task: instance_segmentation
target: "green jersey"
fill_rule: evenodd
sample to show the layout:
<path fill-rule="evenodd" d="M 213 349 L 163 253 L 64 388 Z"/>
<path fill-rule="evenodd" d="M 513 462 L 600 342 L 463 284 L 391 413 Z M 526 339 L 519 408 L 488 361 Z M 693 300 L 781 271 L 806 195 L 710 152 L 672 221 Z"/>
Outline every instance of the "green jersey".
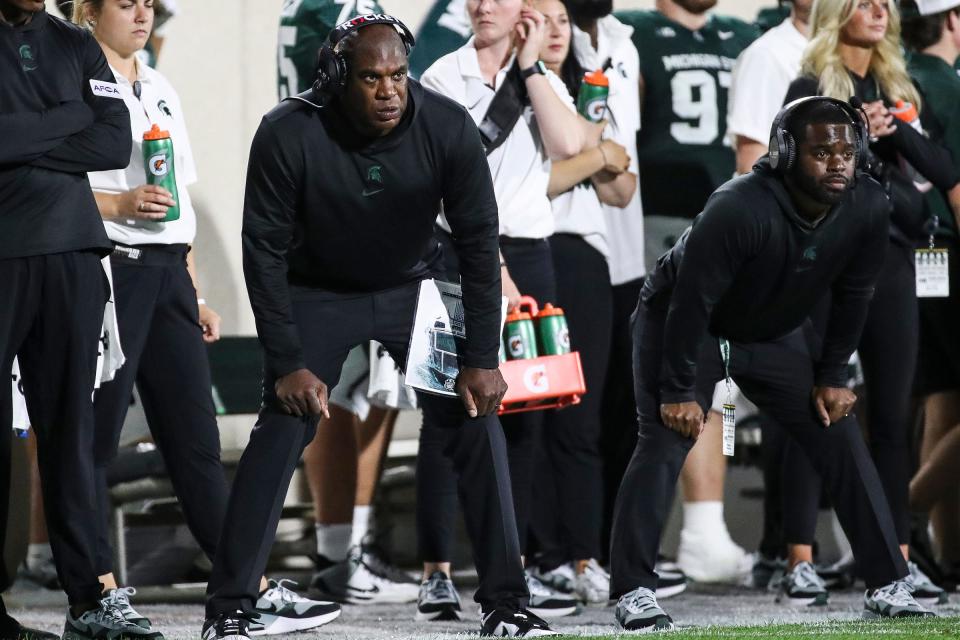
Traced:
<path fill-rule="evenodd" d="M 755 20 L 754 24 L 759 31 L 763 33 L 780 24 L 790 16 L 790 6 L 786 4 L 782 4 L 776 7 L 769 7 L 760 10 Z"/>
<path fill-rule="evenodd" d="M 922 94 L 921 121 L 925 129 L 931 129 L 930 134 L 941 142 L 950 152 L 956 162 L 960 162 L 960 78 L 951 66 L 938 57 L 917 53 L 913 53 L 908 60 L 908 72 Z M 956 224 L 952 213 L 941 192 L 936 189 L 931 189 L 925 195 L 930 214 L 939 217 L 940 234 L 957 237 Z"/>
<path fill-rule="evenodd" d="M 410 73 L 416 79 L 439 58 L 463 46 L 471 37 L 471 26 L 466 7 L 466 0 L 436 0 L 426 17 L 417 35 L 417 45 L 410 56 Z"/>
<path fill-rule="evenodd" d="M 638 157 L 641 180 L 641 193 L 645 215 L 691 218 L 699 213 L 710 194 L 721 184 L 731 178 L 735 170 L 735 154 L 726 139 L 727 100 L 733 66 L 738 56 L 758 35 L 756 27 L 731 17 L 711 16 L 700 31 L 691 31 L 655 11 L 626 11 L 615 14 L 621 21 L 634 28 L 633 41 L 639 53 L 643 90 L 641 109 L 641 128 L 638 135 Z"/>
<path fill-rule="evenodd" d="M 337 25 L 357 15 L 384 12 L 376 0 L 284 0 L 281 12 L 278 45 L 278 87 L 280 100 L 309 89 L 316 77 L 318 51 L 332 29 Z"/>

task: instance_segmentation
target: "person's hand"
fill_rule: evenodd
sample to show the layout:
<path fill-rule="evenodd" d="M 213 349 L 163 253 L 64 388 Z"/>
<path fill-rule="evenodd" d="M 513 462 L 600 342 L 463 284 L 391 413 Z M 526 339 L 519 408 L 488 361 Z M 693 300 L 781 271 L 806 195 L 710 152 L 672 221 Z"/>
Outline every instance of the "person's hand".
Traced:
<path fill-rule="evenodd" d="M 857 400 L 857 396 L 849 389 L 844 387 L 839 388 L 831 387 L 814 387 L 812 395 L 814 405 L 818 416 L 825 428 L 849 415 Z"/>
<path fill-rule="evenodd" d="M 517 40 L 517 62 L 520 69 L 524 70 L 533 66 L 540 58 L 540 53 L 545 33 L 545 18 L 540 12 L 528 6 L 524 6 L 521 11 L 520 20 L 515 27 Z"/>
<path fill-rule="evenodd" d="M 698 438 L 704 426 L 705 417 L 702 409 L 698 403 L 693 401 L 678 403 L 662 403 L 660 409 L 662 420 L 667 427 L 685 437 L 694 439 Z"/>
<path fill-rule="evenodd" d="M 510 276 L 508 269 L 505 266 L 501 268 L 501 276 L 502 296 L 507 298 L 508 302 L 508 312 L 514 310 L 520 303 L 521 294 L 517 286 Z"/>
<path fill-rule="evenodd" d="M 894 115 L 890 112 L 880 100 L 864 104 L 864 109 L 867 115 L 871 138 L 879 138 L 890 135 L 895 131 L 897 126 Z"/>
<path fill-rule="evenodd" d="M 289 413 L 298 417 L 307 415 L 329 417 L 327 386 L 308 369 L 303 368 L 294 371 L 278 379 L 275 384 L 275 392 L 282 408 Z"/>
<path fill-rule="evenodd" d="M 221 316 L 205 304 L 199 304 L 199 324 L 203 331 L 202 337 L 205 343 L 214 343 L 220 339 Z"/>
<path fill-rule="evenodd" d="M 486 369 L 470 367 L 464 367 L 459 373 L 455 386 L 456 393 L 460 398 L 469 416 L 473 418 L 489 415 L 497 410 L 507 389 L 507 385 L 498 369 Z"/>
<path fill-rule="evenodd" d="M 177 205 L 170 192 L 159 186 L 145 184 L 128 191 L 118 194 L 117 217 L 158 221 L 163 219 L 166 215 L 169 207 Z"/>
<path fill-rule="evenodd" d="M 628 170 L 630 165 L 631 160 L 624 147 L 611 140 L 605 140 L 600 143 L 599 147 L 603 155 L 605 164 L 604 170 L 615 175 L 618 175 Z"/>

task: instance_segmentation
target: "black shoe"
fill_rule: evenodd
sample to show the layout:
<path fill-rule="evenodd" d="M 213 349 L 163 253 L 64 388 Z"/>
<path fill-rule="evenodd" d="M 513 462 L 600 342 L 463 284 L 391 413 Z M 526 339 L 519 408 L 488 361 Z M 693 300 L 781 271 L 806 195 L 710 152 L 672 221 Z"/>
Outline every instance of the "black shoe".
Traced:
<path fill-rule="evenodd" d="M 204 623 L 202 630 L 202 640 L 249 640 L 251 622 L 255 619 L 254 615 L 238 610 L 233 612 L 222 613 L 214 618 L 208 618 Z"/>
<path fill-rule="evenodd" d="M 0 640 L 59 640 L 59 635 L 36 629 L 25 627 L 8 615 L 4 615 L 0 614 Z"/>
<path fill-rule="evenodd" d="M 556 636 L 561 634 L 551 630 L 546 622 L 527 610 L 514 610 L 503 607 L 498 607 L 492 611 L 482 613 L 481 618 L 482 623 L 480 636 L 507 637 L 533 637 Z"/>
<path fill-rule="evenodd" d="M 126 619 L 122 605 L 109 595 L 99 602 L 99 607 L 85 612 L 75 618 L 68 609 L 63 636 L 63 640 L 163 640 L 163 634 Z"/>

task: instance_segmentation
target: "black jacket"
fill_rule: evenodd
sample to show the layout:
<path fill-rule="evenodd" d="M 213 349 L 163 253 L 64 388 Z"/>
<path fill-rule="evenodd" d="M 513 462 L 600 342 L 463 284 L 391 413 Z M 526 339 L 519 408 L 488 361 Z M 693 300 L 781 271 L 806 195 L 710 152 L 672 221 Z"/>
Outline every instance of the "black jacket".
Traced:
<path fill-rule="evenodd" d="M 640 303 L 667 307 L 661 387 L 663 403 L 694 401 L 694 386 L 700 346 L 708 335 L 744 344 L 778 338 L 801 326 L 821 298 L 831 294 L 831 309 L 820 361 L 816 364 L 815 379 L 818 386 L 845 386 L 847 361 L 857 345 L 888 242 L 889 202 L 878 182 L 860 173 L 854 185 L 815 227 L 798 214 L 781 176 L 772 170 L 764 156 L 750 173 L 726 183 L 711 196 L 702 212 L 669 253 L 662 256 L 643 287 Z"/>
<path fill-rule="evenodd" d="M 297 327 L 291 315 L 290 285 L 335 292 L 375 292 L 429 277 L 440 252 L 432 231 L 442 203 L 460 259 L 467 338 L 462 360 L 466 366 L 497 368 L 501 298 L 498 253 L 498 216 L 492 181 L 478 131 L 464 108 L 409 79 L 408 108 L 400 124 L 387 137 L 362 139 L 334 105 L 319 107 L 297 99 L 284 101 L 264 117 L 251 147 L 244 208 L 243 233 L 244 274 L 260 337 L 271 372 L 278 377 L 305 366 Z"/>
<path fill-rule="evenodd" d="M 14 26 L 0 22 L 0 259 L 91 249 L 107 252 L 112 246 L 107 237 L 85 172 L 124 168 L 129 164 L 132 144 L 129 115 L 119 92 L 113 94 L 115 79 L 97 42 L 85 31 L 41 10 L 26 25 Z"/>

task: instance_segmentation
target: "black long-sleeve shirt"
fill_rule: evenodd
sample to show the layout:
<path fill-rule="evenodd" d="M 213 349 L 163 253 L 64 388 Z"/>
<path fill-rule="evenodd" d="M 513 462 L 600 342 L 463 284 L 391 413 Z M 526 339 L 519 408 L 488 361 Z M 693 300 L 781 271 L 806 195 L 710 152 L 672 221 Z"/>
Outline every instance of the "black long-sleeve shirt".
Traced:
<path fill-rule="evenodd" d="M 97 42 L 85 30 L 41 11 L 34 14 L 28 23 L 16 26 L 0 22 L 0 259 L 92 249 L 106 252 L 111 249 L 85 172 L 121 168 L 128 165 L 131 147 L 129 115 L 121 97 L 111 97 L 115 79 Z"/>
<path fill-rule="evenodd" d="M 896 166 L 898 153 L 938 189 L 945 192 L 960 182 L 960 173 L 949 151 L 944 145 L 921 134 L 908 124 L 895 119 L 896 128 L 893 133 L 870 143 L 870 150 L 884 162 Z M 891 237 L 910 247 L 923 230 L 925 217 L 922 207 L 915 211 L 901 209 L 892 210 Z M 854 87 L 854 95 L 866 103 L 882 99 L 889 109 L 894 103 L 880 91 L 879 86 L 871 74 L 862 77 L 850 72 Z M 785 99 L 785 103 L 804 97 L 821 94 L 817 78 L 802 75 L 791 83 Z M 920 109 L 921 124 L 926 132 L 937 126 L 928 110 Z"/>
<path fill-rule="evenodd" d="M 857 345 L 887 244 L 890 204 L 879 183 L 860 173 L 854 187 L 815 227 L 798 214 L 780 175 L 772 170 L 764 156 L 750 173 L 728 182 L 712 195 L 691 228 L 659 262 L 642 289 L 641 300 L 648 305 L 668 305 L 664 343 L 664 357 L 660 383 L 664 403 L 693 401 L 696 370 L 701 345 L 708 334 L 744 344 L 778 338 L 801 326 L 819 300 L 829 293 L 833 298 L 821 357 L 814 370 L 817 385 L 839 387 L 846 383 L 846 364 Z"/>
<path fill-rule="evenodd" d="M 299 100 L 286 100 L 264 117 L 254 139 L 249 160 L 243 222 L 244 273 L 258 331 L 271 372 L 278 377 L 305 366 L 298 331 L 291 314 L 290 284 L 335 292 L 375 292 L 428 277 L 438 251 L 432 228 L 442 203 L 460 259 L 467 340 L 462 360 L 466 366 L 496 369 L 501 295 L 498 253 L 498 216 L 492 181 L 477 128 L 463 107 L 409 80 L 408 108 L 399 125 L 382 139 L 361 139 L 335 106 L 318 108 Z"/>

